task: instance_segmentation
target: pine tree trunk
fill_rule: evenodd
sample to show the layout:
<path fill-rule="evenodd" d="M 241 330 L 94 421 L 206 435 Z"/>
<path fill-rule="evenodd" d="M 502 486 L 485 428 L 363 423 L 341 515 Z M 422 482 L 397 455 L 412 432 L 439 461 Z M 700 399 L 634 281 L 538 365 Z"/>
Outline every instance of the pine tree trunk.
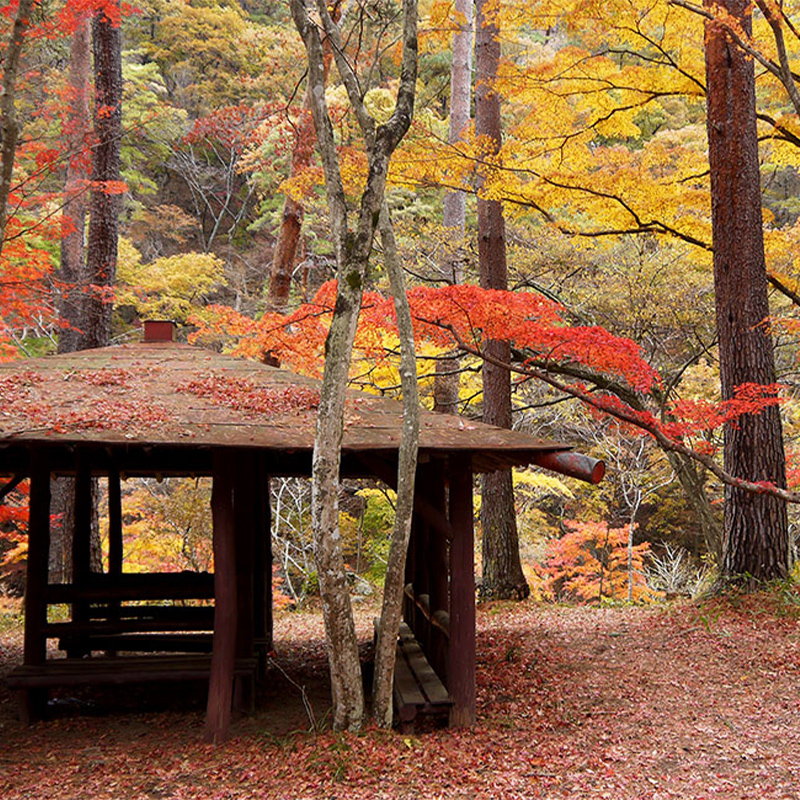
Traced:
<path fill-rule="evenodd" d="M 79 349 L 82 329 L 85 325 L 84 312 L 86 297 L 84 285 L 86 258 L 85 231 L 88 208 L 86 189 L 90 176 L 89 164 L 91 148 L 90 101 L 91 75 L 91 22 L 87 19 L 79 24 L 74 34 L 70 52 L 69 87 L 71 91 L 70 107 L 65 134 L 68 156 L 65 184 L 65 211 L 66 223 L 61 245 L 60 272 L 62 291 L 59 303 L 59 315 L 70 327 L 59 332 L 58 353 L 74 352 Z"/>
<path fill-rule="evenodd" d="M 765 258 L 764 254 L 753 61 L 732 43 L 721 25 L 712 21 L 706 26 L 706 61 L 709 155 L 710 160 L 715 289 L 722 395 L 727 400 L 742 383 L 771 384 L 775 381 L 774 353 L 770 336 L 763 323 L 769 315 Z M 786 503 L 765 494 L 756 494 L 725 486 L 722 579 L 760 581 L 786 577 L 790 568 Z M 786 487 L 784 450 L 779 412 L 773 407 L 725 426 L 724 465 L 730 474 L 752 481 L 769 481 L 780 487 Z M 749 33 L 751 26 L 747 0 L 723 0 L 718 7 L 736 18 Z"/>
<path fill-rule="evenodd" d="M 92 22 L 95 79 L 95 101 L 94 122 L 96 143 L 93 154 L 92 175 L 94 186 L 91 198 L 87 261 L 88 282 L 96 288 L 87 295 L 84 331 L 80 344 L 80 349 L 105 346 L 110 342 L 112 304 L 103 291 L 113 287 L 116 271 L 120 200 L 117 184 L 120 180 L 120 152 L 122 128 L 122 99 L 121 32 L 101 11 L 96 14 Z"/>
<path fill-rule="evenodd" d="M 511 470 L 483 476 L 482 482 L 481 524 L 483 541 L 481 594 L 486 598 L 505 599 L 525 599 L 530 591 L 521 568 Z M 498 72 L 500 56 L 499 30 L 488 17 L 490 3 L 486 0 L 478 0 L 476 36 L 476 135 L 486 137 L 489 153 L 497 153 L 501 145 L 501 120 L 500 97 L 492 88 Z M 481 287 L 489 289 L 507 290 L 506 238 L 502 204 L 497 201 L 484 199 L 478 195 L 478 237 Z M 511 395 L 509 370 L 484 361 L 483 370 L 483 422 L 507 428 L 511 428 Z M 492 340 L 485 345 L 486 354 L 505 363 L 510 363 L 510 349 L 507 343 Z"/>
<path fill-rule="evenodd" d="M 472 50 L 473 0 L 456 0 L 455 13 L 463 17 L 463 23 L 453 35 L 453 52 L 450 79 L 450 116 L 448 138 L 449 144 L 455 144 L 462 140 L 470 118 Z M 437 360 L 434 384 L 434 412 L 458 414 L 460 359 L 455 355 Z M 466 227 L 466 192 L 458 190 L 446 192 L 443 203 L 443 226 L 447 235 L 458 241 L 464 238 Z M 448 248 L 446 258 L 442 261 L 440 268 L 443 279 L 453 284 L 462 283 L 464 256 L 459 248 L 452 250 Z"/>

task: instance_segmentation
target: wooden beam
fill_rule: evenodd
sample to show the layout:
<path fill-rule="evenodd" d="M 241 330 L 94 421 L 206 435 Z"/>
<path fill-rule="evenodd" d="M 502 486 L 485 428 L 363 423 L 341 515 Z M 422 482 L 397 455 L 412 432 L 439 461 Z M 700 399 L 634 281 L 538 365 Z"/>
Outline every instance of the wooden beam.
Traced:
<path fill-rule="evenodd" d="M 450 520 L 454 534 L 450 546 L 450 634 L 448 654 L 448 689 L 454 702 L 450 716 L 450 724 L 455 727 L 470 726 L 475 723 L 476 711 L 475 667 L 476 663 L 475 642 L 476 617 L 475 604 L 473 500 L 472 487 L 473 479 L 470 457 L 465 455 L 462 459 L 452 459 L 450 465 L 450 493 L 449 498 Z"/>
<path fill-rule="evenodd" d="M 25 479 L 25 475 L 21 473 L 17 474 L 4 485 L 0 489 L 0 503 Z"/>
<path fill-rule="evenodd" d="M 231 715 L 237 630 L 237 605 L 235 539 L 235 526 L 233 502 L 233 475 L 235 466 L 231 457 L 226 454 L 215 454 L 212 496 L 213 545 L 215 568 L 214 576 L 215 594 L 215 613 L 211 668 L 204 740 L 213 743 L 224 742 L 228 735 Z"/>

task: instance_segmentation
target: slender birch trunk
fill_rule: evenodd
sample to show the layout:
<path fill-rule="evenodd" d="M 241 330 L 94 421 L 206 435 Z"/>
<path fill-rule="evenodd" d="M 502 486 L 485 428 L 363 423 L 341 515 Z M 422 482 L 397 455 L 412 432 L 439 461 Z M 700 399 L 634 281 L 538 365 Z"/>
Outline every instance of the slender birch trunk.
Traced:
<path fill-rule="evenodd" d="M 407 297 L 404 276 L 398 253 L 388 207 L 384 202 L 379 223 L 384 256 L 384 265 L 388 274 L 396 312 L 400 345 L 400 371 L 403 406 L 402 432 L 398 458 L 396 515 L 390 543 L 375 657 L 375 668 L 373 688 L 373 718 L 379 726 L 389 728 L 392 722 L 393 680 L 397 641 L 403 600 L 405 565 L 413 513 L 420 419 L 414 335 L 410 308 Z"/>
<path fill-rule="evenodd" d="M 354 230 L 348 230 L 348 211 L 331 121 L 325 99 L 323 46 L 318 26 L 310 19 L 304 0 L 291 0 L 292 17 L 304 42 L 308 59 L 308 80 L 319 152 L 323 163 L 330 220 L 337 261 L 337 301 L 326 345 L 326 354 L 312 465 L 312 522 L 331 676 L 333 701 L 333 724 L 336 729 L 359 730 L 364 718 L 364 702 L 356 637 L 342 554 L 338 517 L 339 472 L 345 409 L 345 394 L 356 326 L 373 241 L 383 201 L 390 157 L 411 124 L 417 69 L 416 0 L 404 0 L 403 55 L 395 110 L 387 123 L 377 126 L 363 104 L 364 91 L 352 66 L 347 60 L 339 28 L 332 18 L 325 0 L 317 0 L 317 16 L 332 47 L 335 61 L 365 141 L 369 168 Z"/>

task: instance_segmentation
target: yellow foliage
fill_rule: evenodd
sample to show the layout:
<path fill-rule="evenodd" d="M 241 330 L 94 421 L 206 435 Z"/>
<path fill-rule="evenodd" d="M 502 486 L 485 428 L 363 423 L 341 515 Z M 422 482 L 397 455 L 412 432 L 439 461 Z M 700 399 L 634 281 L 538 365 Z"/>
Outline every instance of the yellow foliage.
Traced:
<path fill-rule="evenodd" d="M 141 254 L 124 236 L 119 242 L 119 258 L 117 270 L 117 289 L 116 302 L 118 306 L 132 306 L 141 318 L 167 318 L 183 322 L 195 307 L 202 305 L 208 294 L 226 283 L 223 270 L 224 264 L 220 258 L 210 253 L 187 253 L 157 259 L 147 264 L 142 263 Z"/>

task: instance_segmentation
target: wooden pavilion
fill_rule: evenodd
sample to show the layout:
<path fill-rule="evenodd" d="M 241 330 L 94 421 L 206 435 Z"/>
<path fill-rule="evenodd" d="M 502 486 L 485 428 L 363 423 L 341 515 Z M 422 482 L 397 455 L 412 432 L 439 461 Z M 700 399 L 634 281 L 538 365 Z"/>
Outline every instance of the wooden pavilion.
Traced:
<path fill-rule="evenodd" d="M 319 383 L 277 368 L 172 342 L 172 323 L 148 323 L 144 342 L 0 364 L 0 476 L 0 500 L 25 477 L 30 478 L 30 509 L 23 665 L 12 673 L 8 684 L 20 692 L 22 718 L 35 719 L 52 685 L 207 679 L 209 684 L 206 737 L 214 741 L 226 737 L 232 705 L 252 703 L 253 680 L 272 644 L 272 605 L 269 476 L 310 476 Z M 451 725 L 470 725 L 475 717 L 475 601 L 472 491 L 474 474 L 513 466 L 533 464 L 597 483 L 603 476 L 603 463 L 569 452 L 567 447 L 461 418 L 422 412 L 415 516 L 407 561 L 405 646 L 412 636 L 419 660 L 442 681 Z M 129 476 L 211 476 L 215 573 L 132 574 L 124 572 L 120 481 Z M 377 479 L 394 484 L 403 409 L 398 402 L 352 391 L 347 398 L 341 476 Z M 51 506 L 51 476 L 75 476 L 72 582 L 52 585 L 48 576 Z M 94 477 L 108 479 L 109 571 L 99 575 L 89 567 Z M 419 696 L 419 673 L 408 705 L 400 709 L 402 719 L 411 719 L 417 706 L 436 705 L 437 696 Z M 65 603 L 72 609 L 68 620 L 50 620 L 48 608 Z M 67 658 L 47 658 L 47 639 L 57 639 Z M 206 600 L 207 604 L 175 605 L 175 600 Z"/>

